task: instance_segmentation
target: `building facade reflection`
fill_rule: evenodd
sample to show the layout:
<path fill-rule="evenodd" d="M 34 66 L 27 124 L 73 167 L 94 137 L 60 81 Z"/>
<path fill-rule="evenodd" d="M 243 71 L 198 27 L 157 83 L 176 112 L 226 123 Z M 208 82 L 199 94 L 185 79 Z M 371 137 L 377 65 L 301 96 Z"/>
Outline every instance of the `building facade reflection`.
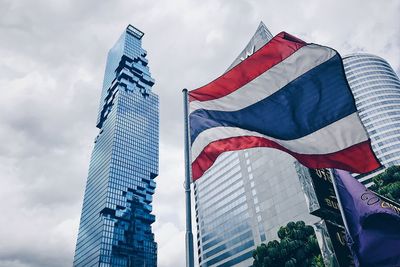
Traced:
<path fill-rule="evenodd" d="M 156 266 L 157 260 L 157 245 L 150 225 L 155 221 L 155 217 L 152 213 L 152 198 L 156 185 L 154 181 L 158 174 L 159 110 L 159 102 L 158 97 L 151 89 L 154 81 L 150 74 L 146 57 L 146 52 L 141 46 L 141 40 L 144 34 L 133 26 L 129 25 L 116 43 L 109 51 L 106 66 L 97 122 L 99 133 L 96 137 L 90 163 L 74 260 L 74 266 L 111 266 L 116 267 L 139 266 Z"/>

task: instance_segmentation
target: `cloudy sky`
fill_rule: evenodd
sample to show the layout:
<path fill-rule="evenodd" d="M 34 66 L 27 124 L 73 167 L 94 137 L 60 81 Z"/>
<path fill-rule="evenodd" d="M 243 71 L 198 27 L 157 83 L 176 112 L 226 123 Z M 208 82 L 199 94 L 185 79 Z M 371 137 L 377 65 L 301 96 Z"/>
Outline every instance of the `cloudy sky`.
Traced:
<path fill-rule="evenodd" d="M 157 221 L 153 227 L 159 247 L 159 267 L 178 267 L 184 265 L 184 213 L 181 88 L 197 88 L 221 74 L 243 48 L 262 20 L 273 34 L 284 30 L 308 41 L 334 47 L 343 55 L 354 52 L 368 52 L 384 57 L 400 74 L 400 2 L 396 0 L 353 0 L 331 1 L 309 0 L 304 1 L 240 0 L 233 1 L 211 0 L 143 0 L 86 1 L 50 0 L 0 0 L 0 116 L 0 267 L 23 267 L 71 266 L 73 257 L 90 155 L 97 132 L 95 123 L 107 52 L 129 22 L 144 31 L 143 46 L 148 52 L 149 66 L 156 83 L 153 90 L 160 95 L 161 109 L 160 172 L 153 204 Z"/>

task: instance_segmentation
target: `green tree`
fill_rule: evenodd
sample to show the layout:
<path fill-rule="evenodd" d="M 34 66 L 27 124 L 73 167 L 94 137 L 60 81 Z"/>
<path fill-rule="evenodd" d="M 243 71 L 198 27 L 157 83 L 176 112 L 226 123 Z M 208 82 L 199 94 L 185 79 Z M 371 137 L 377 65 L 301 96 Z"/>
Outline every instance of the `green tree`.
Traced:
<path fill-rule="evenodd" d="M 280 241 L 275 240 L 271 241 L 266 244 L 262 244 L 253 251 L 253 256 L 254 260 L 253 265 L 255 267 L 307 267 L 311 266 L 318 267 L 324 267 L 319 247 L 313 227 L 305 224 L 302 220 L 297 222 L 290 222 L 284 227 L 280 227 L 277 233 Z"/>
<path fill-rule="evenodd" d="M 400 166 L 392 166 L 387 168 L 384 172 L 374 177 L 373 180 L 374 184 L 369 188 L 372 190 L 383 196 L 388 198 L 400 204 Z"/>

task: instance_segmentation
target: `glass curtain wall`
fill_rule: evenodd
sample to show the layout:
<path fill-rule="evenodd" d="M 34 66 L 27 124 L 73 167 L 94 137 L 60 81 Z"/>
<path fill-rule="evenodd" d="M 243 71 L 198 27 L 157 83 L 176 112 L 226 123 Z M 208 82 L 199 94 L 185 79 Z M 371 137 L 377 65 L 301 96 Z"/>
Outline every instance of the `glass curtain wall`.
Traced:
<path fill-rule="evenodd" d="M 156 185 L 154 180 L 158 174 L 159 111 L 159 98 L 151 89 L 154 81 L 150 74 L 146 57 L 147 53 L 141 46 L 141 40 L 144 34 L 133 26 L 129 25 L 116 43 L 109 51 L 106 66 L 97 122 L 99 133 L 95 139 L 89 169 L 74 260 L 74 266 L 86 267 L 90 266 L 103 267 L 157 266 L 157 245 L 150 225 L 155 221 L 155 217 L 152 213 L 152 198 Z"/>

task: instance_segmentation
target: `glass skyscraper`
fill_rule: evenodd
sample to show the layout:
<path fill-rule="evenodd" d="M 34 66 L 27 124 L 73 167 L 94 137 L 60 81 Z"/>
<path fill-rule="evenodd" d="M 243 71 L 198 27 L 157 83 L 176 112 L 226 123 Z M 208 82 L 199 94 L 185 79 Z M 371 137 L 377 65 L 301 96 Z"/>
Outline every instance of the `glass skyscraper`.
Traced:
<path fill-rule="evenodd" d="M 141 46 L 141 40 L 144 34 L 133 26 L 129 25 L 116 43 L 110 50 L 108 54 L 97 122 L 99 133 L 96 137 L 90 163 L 73 266 L 89 267 L 93 266 L 128 267 L 157 266 L 157 245 L 150 225 L 155 221 L 155 217 L 152 213 L 152 198 L 156 185 L 154 181 L 158 174 L 159 111 L 159 100 L 157 95 L 151 91 L 154 81 L 150 74 L 146 57 L 146 52 Z"/>
<path fill-rule="evenodd" d="M 359 115 L 371 139 L 372 147 L 377 157 L 383 165 L 387 166 L 396 165 L 400 165 L 400 82 L 399 78 L 389 64 L 383 59 L 377 56 L 366 54 L 353 54 L 343 58 L 346 76 L 354 96 Z"/>
<path fill-rule="evenodd" d="M 260 22 L 260 23 L 255 33 L 246 46 L 242 51 L 232 63 L 226 71 L 228 71 L 238 64 L 246 58 L 251 55 L 256 51 L 266 44 L 267 42 L 273 38 L 272 34 L 268 29 L 263 22 Z"/>
<path fill-rule="evenodd" d="M 199 263 L 200 267 L 211 266 L 249 266 L 253 263 L 252 252 L 257 245 L 277 238 L 277 231 L 281 225 L 286 225 L 290 220 L 302 220 L 309 224 L 316 222 L 319 219 L 309 214 L 308 210 L 294 164 L 294 158 L 280 151 L 266 148 L 231 152 L 222 154 L 208 171 L 200 179 L 196 181 L 194 187 L 197 228 L 197 239 Z M 235 60 L 228 70 L 259 49 L 273 37 L 262 21 L 255 34 L 245 48 Z"/>
<path fill-rule="evenodd" d="M 304 220 L 308 225 L 317 222 L 318 218 L 310 215 L 294 164 L 295 160 L 290 156 L 280 151 L 267 148 L 256 148 L 243 151 L 224 153 L 218 158 L 213 167 L 195 182 L 195 192 L 198 252 L 200 266 L 249 266 L 253 263 L 252 252 L 256 246 L 274 239 L 278 239 L 277 232 L 280 227 L 285 225 L 290 221 Z"/>

